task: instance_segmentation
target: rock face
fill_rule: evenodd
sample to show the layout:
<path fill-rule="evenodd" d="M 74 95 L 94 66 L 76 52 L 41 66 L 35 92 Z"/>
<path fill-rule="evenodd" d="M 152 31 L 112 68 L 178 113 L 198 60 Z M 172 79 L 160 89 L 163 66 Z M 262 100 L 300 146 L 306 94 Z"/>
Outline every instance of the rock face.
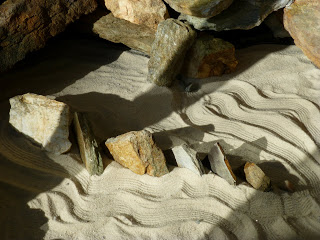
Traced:
<path fill-rule="evenodd" d="M 261 23 L 270 13 L 286 6 L 290 0 L 235 0 L 229 7 L 220 14 L 211 18 L 202 18 L 186 15 L 184 14 L 179 17 L 180 20 L 186 20 L 198 30 L 213 30 L 218 31 L 238 29 L 250 29 L 261 24 Z"/>
<path fill-rule="evenodd" d="M 219 143 L 216 143 L 211 149 L 208 155 L 209 160 L 212 171 L 227 181 L 229 184 L 234 185 L 236 184 L 236 177 L 233 172 L 229 163 Z"/>
<path fill-rule="evenodd" d="M 175 10 L 178 12 L 189 15 L 203 18 L 207 18 L 212 17 L 218 14 L 230 6 L 233 1 L 234 0 L 163 0 L 166 2 Z"/>
<path fill-rule="evenodd" d="M 112 12 L 115 17 L 126 20 L 133 23 L 145 25 L 155 30 L 156 30 L 159 23 L 169 17 L 169 15 L 165 5 L 161 0 L 138 0 L 140 1 L 134 0 L 105 0 L 105 4 L 108 9 Z"/>
<path fill-rule="evenodd" d="M 196 174 L 200 176 L 204 174 L 205 173 L 204 168 L 201 161 L 198 160 L 196 156 L 196 151 L 192 149 L 188 146 L 188 145 L 184 144 L 183 145 L 172 148 L 172 150 L 176 160 L 179 167 L 186 168 L 190 170 Z"/>
<path fill-rule="evenodd" d="M 146 172 L 151 176 L 159 177 L 169 172 L 168 171 L 166 164 L 165 158 L 162 151 L 156 145 L 152 138 L 152 134 L 145 130 L 140 131 L 133 131 L 119 136 L 115 138 L 111 138 L 107 140 L 105 144 L 116 161 L 122 165 L 128 168 L 132 171 L 138 174 L 142 175 Z"/>
<path fill-rule="evenodd" d="M 125 20 L 114 17 L 111 13 L 107 15 L 102 17 L 98 21 L 94 23 L 93 27 L 93 31 L 101 37 L 112 42 L 118 43 L 122 43 L 129 47 L 140 51 L 150 55 L 151 47 L 155 37 L 155 31 L 152 29 L 144 25 L 140 25 L 134 24 Z"/>
<path fill-rule="evenodd" d="M 97 6 L 96 0 L 61 1 L 24 0 L 6 0 L 0 7 L 0 72 L 7 70 L 17 62 L 21 60 L 30 52 L 42 48 L 48 39 L 63 31 L 68 24 L 79 18 L 83 14 L 91 13 Z"/>
<path fill-rule="evenodd" d="M 181 68 L 185 54 L 190 47 L 194 41 L 196 37 L 196 33 L 189 25 L 182 22 L 178 20 L 172 19 L 167 19 L 159 24 L 154 42 L 153 42 L 151 50 L 150 59 L 148 65 L 148 80 L 160 86 L 170 86 L 175 78 L 179 72 Z"/>
<path fill-rule="evenodd" d="M 220 76 L 225 73 L 229 73 L 235 71 L 238 62 L 235 57 L 235 49 L 232 44 L 221 39 L 215 38 L 211 36 L 202 36 L 196 40 L 192 46 L 188 51 L 186 55 L 186 59 L 182 68 L 181 74 L 191 78 L 205 78 L 213 76 Z"/>
<path fill-rule="evenodd" d="M 290 34 L 294 40 L 296 45 L 301 48 L 305 55 L 320 69 L 320 28 L 319 30 L 320 22 L 320 1 L 316 0 L 297 0 L 292 4 L 284 9 L 284 23 L 286 30 L 288 30 Z"/>
<path fill-rule="evenodd" d="M 74 112 L 74 123 L 75 131 L 77 136 L 77 140 L 80 152 L 81 158 L 85 165 L 90 175 L 101 175 L 103 172 L 103 167 L 102 158 L 100 153 L 98 149 L 98 144 L 94 137 L 94 136 L 89 123 L 84 113 L 80 113 Z"/>
<path fill-rule="evenodd" d="M 40 95 L 32 94 L 26 94 L 17 96 L 10 99 L 10 103 L 11 107 L 10 112 L 10 117 L 9 121 L 12 126 L 35 142 L 41 145 L 46 150 L 58 154 L 64 153 L 70 149 L 72 143 L 68 140 L 69 134 L 69 124 L 71 118 L 69 108 L 66 104 L 45 97 Z"/>
<path fill-rule="evenodd" d="M 270 187 L 270 181 L 269 177 L 265 175 L 263 171 L 255 164 L 253 163 L 247 162 L 244 167 L 245 176 L 248 183 L 253 187 L 258 190 L 265 191 L 269 189 Z"/>

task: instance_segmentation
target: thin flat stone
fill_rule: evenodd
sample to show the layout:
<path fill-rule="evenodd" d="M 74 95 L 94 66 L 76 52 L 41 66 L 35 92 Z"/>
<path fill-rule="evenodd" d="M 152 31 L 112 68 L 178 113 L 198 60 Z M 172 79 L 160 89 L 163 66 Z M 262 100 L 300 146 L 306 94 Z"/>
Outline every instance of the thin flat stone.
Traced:
<path fill-rule="evenodd" d="M 177 146 L 171 149 L 175 157 L 177 163 L 179 167 L 186 168 L 190 170 L 196 174 L 200 176 L 204 174 L 205 172 L 204 168 L 201 161 L 197 159 L 197 152 L 189 147 L 187 144 L 182 144 L 184 145 Z"/>
<path fill-rule="evenodd" d="M 94 136 L 93 132 L 87 119 L 84 113 L 80 113 L 74 112 L 74 125 L 81 157 L 81 158 L 86 168 L 91 175 L 101 175 L 103 172 L 103 164 L 101 155 L 98 149 L 98 144 Z"/>
<path fill-rule="evenodd" d="M 248 183 L 254 188 L 258 190 L 265 191 L 267 191 L 270 187 L 271 181 L 270 183 L 270 178 L 267 176 L 265 174 L 256 164 L 249 162 L 247 162 L 244 167 L 245 176 Z"/>

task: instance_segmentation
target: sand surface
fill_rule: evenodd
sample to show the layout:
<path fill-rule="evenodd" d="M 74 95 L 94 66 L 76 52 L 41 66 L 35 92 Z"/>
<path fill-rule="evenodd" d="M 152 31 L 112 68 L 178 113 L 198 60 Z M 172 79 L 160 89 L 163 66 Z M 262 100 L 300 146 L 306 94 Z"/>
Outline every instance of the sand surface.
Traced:
<path fill-rule="evenodd" d="M 193 81 L 199 83 L 199 91 L 186 93 L 178 83 L 171 89 L 158 87 L 146 81 L 148 58 L 128 50 L 106 42 L 89 39 L 59 39 L 29 59 L 29 63 L 1 76 L 0 115 L 0 216 L 1 224 L 0 239 L 177 239 L 320 239 L 320 123 L 320 72 L 296 46 L 260 45 L 239 50 L 236 55 L 240 63 L 237 72 L 225 76 Z M 295 187 L 295 193 L 257 191 L 244 182 L 232 187 L 223 179 L 211 173 L 200 177 L 188 170 L 176 167 L 171 162 L 169 174 L 159 178 L 137 175 L 104 156 L 107 167 L 101 176 L 90 176 L 81 163 L 76 143 L 69 154 L 57 156 L 45 152 L 11 127 L 8 122 L 9 97 L 28 92 L 53 96 L 71 106 L 74 110 L 88 112 L 99 142 L 131 130 L 148 129 L 154 133 L 158 144 L 164 151 L 185 141 L 200 152 L 206 152 L 214 142 L 220 142 L 234 168 L 247 161 L 255 162 L 266 172 L 275 184 L 288 179 Z"/>

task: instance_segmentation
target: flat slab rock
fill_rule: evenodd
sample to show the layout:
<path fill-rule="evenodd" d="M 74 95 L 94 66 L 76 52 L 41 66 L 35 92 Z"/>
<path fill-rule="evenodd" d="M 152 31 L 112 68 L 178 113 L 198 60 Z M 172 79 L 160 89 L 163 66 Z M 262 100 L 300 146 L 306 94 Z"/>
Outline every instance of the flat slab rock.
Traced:
<path fill-rule="evenodd" d="M 160 86 L 170 86 L 175 78 L 179 73 L 182 66 L 184 57 L 188 49 L 190 48 L 196 37 L 196 32 L 192 28 L 192 27 L 178 20 L 170 18 L 160 23 L 157 30 L 154 42 L 153 42 L 151 50 L 150 59 L 148 63 L 148 81 L 152 82 Z"/>
<path fill-rule="evenodd" d="M 145 130 L 140 131 L 133 131 L 116 137 L 108 139 L 105 143 L 110 152 L 114 158 L 115 161 L 128 168 L 135 173 L 142 175 L 146 173 L 151 176 L 159 177 L 169 172 L 167 168 L 165 158 L 161 149 L 157 147 L 154 141 L 150 132 Z"/>
<path fill-rule="evenodd" d="M 166 7 L 162 0 L 105 0 L 105 4 L 107 8 L 112 12 L 115 17 L 126 20 L 132 23 L 141 25 L 145 25 L 155 30 L 156 30 L 159 23 L 169 17 L 169 15 Z"/>
<path fill-rule="evenodd" d="M 272 12 L 284 7 L 291 1 L 289 0 L 235 0 L 229 7 L 220 14 L 215 16 L 211 18 L 201 18 L 184 14 L 180 15 L 179 18 L 181 20 L 186 20 L 189 24 L 193 25 L 195 29 L 202 30 L 211 30 L 220 31 L 238 29 L 242 29 L 247 30 L 260 25 L 265 18 Z"/>
<path fill-rule="evenodd" d="M 102 17 L 94 23 L 93 28 L 93 32 L 99 35 L 99 37 L 103 38 L 109 41 L 116 43 L 121 43 L 131 48 L 145 53 L 149 55 L 151 51 L 151 47 L 155 37 L 155 30 L 152 29 L 144 25 L 138 25 L 125 20 L 114 17 L 112 13 Z"/>
<path fill-rule="evenodd" d="M 81 158 L 86 168 L 91 175 L 101 175 L 103 172 L 103 164 L 101 155 L 98 148 L 98 144 L 95 138 L 89 122 L 85 114 L 86 113 L 79 113 L 75 112 L 73 121 L 79 147 Z"/>
<path fill-rule="evenodd" d="M 284 9 L 284 25 L 286 29 L 290 34 L 294 40 L 296 45 L 300 48 L 309 59 L 320 69 L 320 28 L 319 30 L 320 22 L 320 0 L 297 0 L 289 6 Z"/>
<path fill-rule="evenodd" d="M 27 94 L 21 95 L 11 98 L 10 101 L 11 108 L 9 113 L 10 117 L 9 121 L 12 126 L 17 130 L 28 137 L 35 142 L 41 145 L 46 150 L 53 153 L 60 154 L 69 150 L 71 146 L 71 142 L 68 140 L 69 134 L 69 126 L 71 117 L 69 107 L 64 103 L 39 95 L 29 93 Z"/>
<path fill-rule="evenodd" d="M 189 15 L 199 17 L 205 18 L 212 17 L 218 14 L 224 10 L 229 7 L 233 0 L 163 0 L 166 2 L 175 10 L 178 12 Z"/>

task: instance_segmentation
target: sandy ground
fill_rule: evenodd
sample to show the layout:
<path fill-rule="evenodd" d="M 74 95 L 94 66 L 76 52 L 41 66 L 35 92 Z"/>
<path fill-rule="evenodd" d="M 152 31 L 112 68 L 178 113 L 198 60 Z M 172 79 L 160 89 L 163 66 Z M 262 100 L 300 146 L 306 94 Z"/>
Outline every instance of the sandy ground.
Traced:
<path fill-rule="evenodd" d="M 192 81 L 199 83 L 199 91 L 186 93 L 178 83 L 170 89 L 158 87 L 146 81 L 148 58 L 107 42 L 89 39 L 62 39 L 55 41 L 12 71 L 1 76 L 0 115 L 0 203 L 1 239 L 186 239 L 320 239 L 320 155 L 319 151 L 320 141 L 320 72 L 296 46 L 260 45 L 239 50 L 236 55 L 240 63 L 237 72 L 221 77 Z M 67 103 L 75 110 L 88 113 L 98 140 L 101 144 L 108 138 L 132 130 L 148 129 L 154 133 L 157 144 L 164 150 L 185 142 L 200 152 L 205 152 L 218 140 L 227 154 L 233 169 L 247 161 L 255 162 L 269 175 L 274 184 L 288 179 L 295 187 L 295 193 L 257 191 L 244 182 L 239 182 L 237 186 L 231 186 L 223 179 L 211 173 L 199 177 L 187 169 L 179 168 L 170 163 L 170 173 L 160 178 L 137 175 L 104 156 L 107 166 L 101 176 L 90 176 L 81 163 L 77 147 L 72 137 L 73 147 L 70 153 L 59 156 L 46 153 L 11 127 L 8 122 L 9 97 L 29 92 L 54 96 L 59 100 Z"/>

